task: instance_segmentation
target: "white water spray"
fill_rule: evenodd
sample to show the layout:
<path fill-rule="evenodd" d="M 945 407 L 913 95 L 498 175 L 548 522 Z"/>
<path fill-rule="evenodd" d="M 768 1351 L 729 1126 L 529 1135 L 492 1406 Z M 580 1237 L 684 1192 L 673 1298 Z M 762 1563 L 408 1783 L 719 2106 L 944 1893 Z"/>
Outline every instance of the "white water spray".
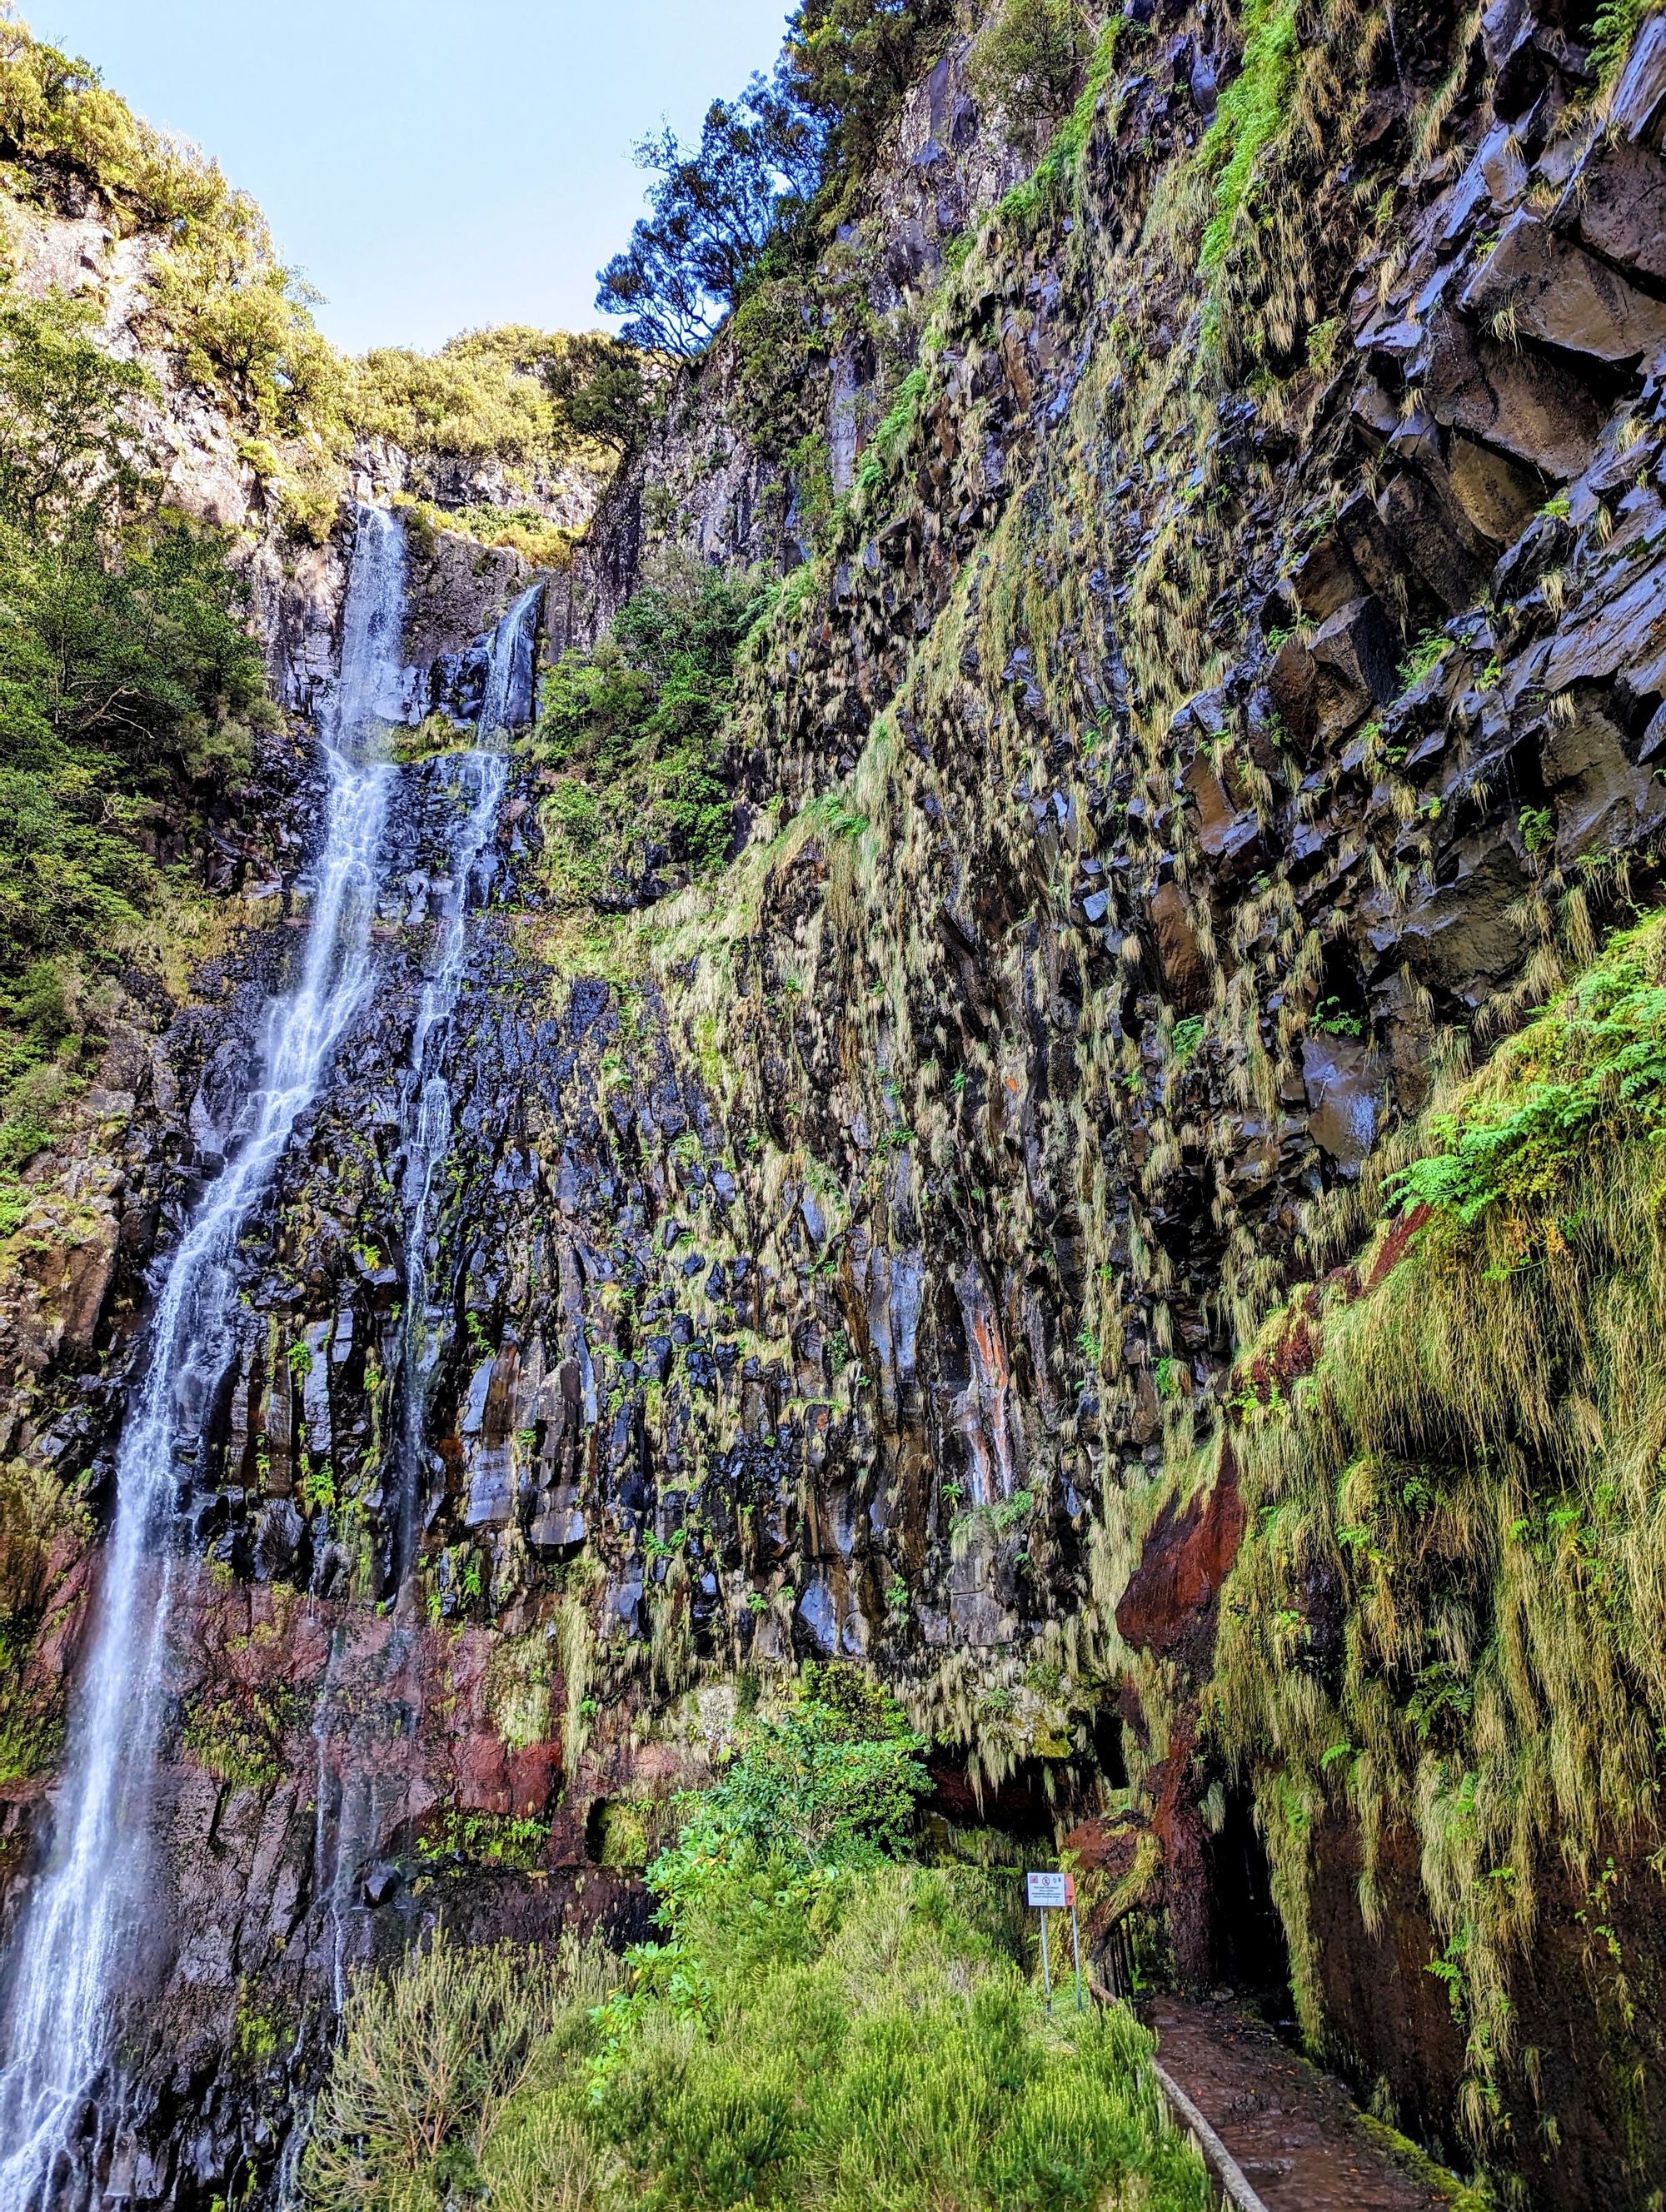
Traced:
<path fill-rule="evenodd" d="M 406 1253 L 400 1423 L 392 1579 L 399 1614 L 385 1663 L 396 1669 L 410 1632 L 410 1570 L 415 1549 L 425 1392 L 439 1345 L 428 1305 L 429 1248 L 435 1173 L 449 1149 L 452 1129 L 452 1090 L 445 1073 L 452 1043 L 451 1024 L 466 972 L 467 922 L 472 895 L 489 890 L 488 853 L 508 781 L 508 759 L 491 741 L 531 713 L 536 622 L 542 586 L 530 588 L 500 622 L 491 640 L 476 749 L 441 757 L 435 766 L 458 775 L 464 804 L 452 830 L 444 886 L 433 885 L 441 916 L 414 1021 L 402 1113 L 406 1138 L 401 1194 Z M 317 1759 L 313 1880 L 329 1941 L 332 2000 L 337 2015 L 344 2004 L 350 1923 L 357 1911 L 366 1864 L 382 1833 L 374 1803 L 374 1783 L 331 1745 L 358 1727 L 349 1698 L 337 1722 L 333 1695 L 344 1638 L 337 1632 L 313 1725 Z M 293 2166 L 279 2192 L 281 2212 L 292 2203 Z M 297 2142 L 306 2130 L 298 2122 L 290 2140 Z"/>
<path fill-rule="evenodd" d="M 52 1860 L 33 1887 L 18 1941 L 0 2082 L 0 2212 L 35 2212 L 74 2172 L 73 2148 L 107 2063 L 110 1995 L 147 1914 L 146 1826 L 156 1747 L 173 1569 L 167 1530 L 176 1500 L 179 1451 L 191 1449 L 230 1353 L 237 1242 L 303 1113 L 319 1094 L 337 1046 L 363 1002 L 372 972 L 369 940 L 378 890 L 377 862 L 393 769 L 366 760 L 368 741 L 396 687 L 404 610 L 404 537 L 391 514 L 361 508 L 344 622 L 341 675 L 326 723 L 327 809 L 325 837 L 313 872 L 311 918 L 301 974 L 293 991 L 267 1007 L 257 1089 L 246 1098 L 226 1145 L 229 1164 L 203 1194 L 161 1277 L 142 1382 L 118 1449 L 116 1516 L 105 1553 L 98 1606 L 74 1714 Z"/>
<path fill-rule="evenodd" d="M 503 616 L 492 637 L 482 711 L 476 728 L 480 747 L 455 758 L 469 804 L 455 830 L 450 856 L 449 895 L 435 960 L 427 978 L 413 1035 L 410 1060 L 414 1101 L 404 1182 L 406 1244 L 404 1340 L 399 1466 L 401 1491 L 395 1562 L 395 1583 L 403 1588 L 411 1564 L 423 1471 L 423 1428 L 426 1390 L 439 1342 L 429 1306 L 429 1247 L 435 1172 L 449 1150 L 452 1130 L 452 1092 L 444 1073 L 451 1023 L 465 975 L 468 897 L 500 813 L 508 775 L 508 757 L 492 746 L 494 738 L 531 710 L 537 611 L 544 587 L 535 585 Z"/>

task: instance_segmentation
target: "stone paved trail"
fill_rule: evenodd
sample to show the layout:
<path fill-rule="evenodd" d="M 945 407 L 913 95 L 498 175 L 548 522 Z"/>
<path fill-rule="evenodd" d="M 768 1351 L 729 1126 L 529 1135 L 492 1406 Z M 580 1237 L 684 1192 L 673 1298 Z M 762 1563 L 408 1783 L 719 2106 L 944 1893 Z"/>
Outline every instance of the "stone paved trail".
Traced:
<path fill-rule="evenodd" d="M 1162 1996 L 1152 2001 L 1144 2015 L 1158 2037 L 1160 2061 L 1213 2126 L 1271 2212 L 1449 2212 L 1463 2194 L 1459 2185 L 1414 2176 L 1371 2138 L 1343 2086 L 1282 2044 L 1265 2026 L 1228 2006 Z"/>

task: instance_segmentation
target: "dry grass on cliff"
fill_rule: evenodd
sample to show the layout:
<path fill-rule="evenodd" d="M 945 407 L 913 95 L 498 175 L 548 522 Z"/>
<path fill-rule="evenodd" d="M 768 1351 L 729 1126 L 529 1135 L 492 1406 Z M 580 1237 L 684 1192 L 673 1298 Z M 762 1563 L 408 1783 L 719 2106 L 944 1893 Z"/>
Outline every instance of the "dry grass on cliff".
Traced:
<path fill-rule="evenodd" d="M 1658 1842 L 1666 1679 L 1666 920 L 1617 939 L 1572 992 L 1451 1092 L 1420 1130 L 1426 1153 L 1398 1186 L 1411 1212 L 1388 1220 L 1351 1273 L 1293 1300 L 1247 1358 L 1233 1436 L 1253 1527 L 1226 1594 L 1213 1718 L 1222 1741 L 1262 1775 L 1260 1796 L 1305 2022 L 1319 2032 L 1316 1961 L 1308 1927 L 1311 1843 L 1328 1810 L 1350 1814 L 1364 1841 L 1360 1900 L 1367 1927 L 1380 1925 L 1383 1859 L 1395 1837 L 1411 1836 L 1441 1954 L 1431 1961 L 1469 2039 L 1468 2125 L 1485 2141 L 1497 2069 L 1513 2049 L 1511 1982 L 1543 1911 L 1580 1911 L 1595 1974 L 1624 2010 L 1626 1966 L 1608 1924 L 1613 1856 Z"/>

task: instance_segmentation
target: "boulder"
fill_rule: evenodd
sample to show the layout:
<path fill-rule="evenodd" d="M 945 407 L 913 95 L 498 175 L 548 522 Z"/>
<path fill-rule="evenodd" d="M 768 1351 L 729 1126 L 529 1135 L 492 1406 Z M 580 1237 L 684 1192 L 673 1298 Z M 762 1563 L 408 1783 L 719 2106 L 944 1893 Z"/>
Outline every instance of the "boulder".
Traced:
<path fill-rule="evenodd" d="M 1328 531 L 1307 550 L 1292 573 L 1292 584 L 1299 609 L 1310 621 L 1323 622 L 1340 607 L 1359 595 L 1365 584 L 1347 545 L 1334 531 Z"/>
<path fill-rule="evenodd" d="M 1632 695 L 1640 700 L 1666 693 L 1666 574 L 1658 562 L 1635 577 L 1554 638 L 1541 680 L 1547 691 L 1557 692 L 1578 681 L 1606 680 L 1620 674 Z"/>
<path fill-rule="evenodd" d="M 1449 616 L 1474 603 L 1496 547 L 1482 545 L 1456 500 L 1443 463 L 1437 457 L 1431 465 L 1402 471 L 1386 485 L 1380 501 L 1382 517 L 1401 550 L 1404 562 Z"/>
<path fill-rule="evenodd" d="M 1649 766 L 1634 763 L 1625 751 L 1620 730 L 1601 712 L 1591 707 L 1572 723 L 1553 722 L 1541 750 L 1545 785 L 1554 798 L 1557 825 L 1556 855 L 1558 865 L 1566 867 L 1586 854 L 1626 850 L 1666 825 L 1666 787 Z"/>
<path fill-rule="evenodd" d="M 1221 779 L 1205 760 L 1195 759 L 1189 766 L 1182 781 L 1195 804 L 1199 824 L 1199 842 L 1202 852 L 1219 867 L 1250 856 L 1252 860 L 1259 853 L 1261 819 L 1256 811 L 1238 809 Z"/>
<path fill-rule="evenodd" d="M 1620 275 L 1568 240 L 1558 238 L 1541 219 L 1523 210 L 1509 217 L 1493 252 L 1466 288 L 1458 303 L 1465 311 L 1484 318 L 1507 312 L 1518 336 L 1613 364 L 1651 356 L 1666 340 L 1666 306 L 1643 295 Z"/>
<path fill-rule="evenodd" d="M 1607 410 L 1581 380 L 1559 363 L 1476 331 L 1456 314 L 1441 312 L 1430 326 L 1415 368 L 1427 404 L 1438 421 L 1505 452 L 1562 482 L 1578 475 L 1590 459 Z"/>
<path fill-rule="evenodd" d="M 1601 139 L 1581 163 L 1552 220 L 1554 228 L 1576 239 L 1618 267 L 1656 283 L 1666 282 L 1666 169 L 1658 155 L 1622 138 L 1614 143 Z"/>
<path fill-rule="evenodd" d="M 1395 687 L 1396 652 L 1394 632 L 1378 600 L 1365 594 L 1339 608 L 1319 629 L 1310 647 L 1314 670 L 1314 707 L 1317 726 L 1329 737 L 1341 734 L 1362 720 L 1373 706 L 1393 696 Z"/>
<path fill-rule="evenodd" d="M 1308 1127 L 1313 1139 L 1345 1173 L 1355 1173 L 1371 1147 L 1377 1130 L 1383 1076 L 1379 1060 L 1368 1043 L 1360 1039 L 1316 1033 L 1302 1041 L 1303 1076 L 1310 1111 Z"/>
<path fill-rule="evenodd" d="M 1304 750 L 1311 745 L 1316 726 L 1315 696 L 1316 673 L 1312 653 L 1298 638 L 1286 639 L 1274 656 L 1267 678 L 1267 689 L 1287 736 Z"/>
<path fill-rule="evenodd" d="M 1209 1000 L 1210 969 L 1178 886 L 1170 882 L 1159 886 L 1149 901 L 1149 913 L 1164 981 L 1170 997 L 1183 1012 L 1199 1012 Z"/>
<path fill-rule="evenodd" d="M 1524 947 L 1523 926 L 1517 907 L 1527 880 L 1521 859 L 1501 829 L 1490 839 L 1468 840 L 1449 856 L 1450 879 L 1431 889 L 1410 909 L 1399 933 L 1398 943 L 1414 974 L 1466 1005 L 1478 1005 L 1518 966 Z"/>
<path fill-rule="evenodd" d="M 1455 502 L 1477 538 L 1496 549 L 1511 544 L 1541 507 L 1543 494 L 1537 477 L 1506 456 L 1456 432 L 1450 435 L 1445 459 L 1446 475 Z"/>

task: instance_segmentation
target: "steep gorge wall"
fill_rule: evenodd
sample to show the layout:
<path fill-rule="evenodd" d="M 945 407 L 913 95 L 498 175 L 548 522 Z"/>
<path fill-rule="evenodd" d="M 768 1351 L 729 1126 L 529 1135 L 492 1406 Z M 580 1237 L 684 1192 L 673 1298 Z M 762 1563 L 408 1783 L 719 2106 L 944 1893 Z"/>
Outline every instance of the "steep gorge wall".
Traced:
<path fill-rule="evenodd" d="M 497 895 L 473 934 L 433 1271 L 450 1315 L 430 1395 L 416 1604 L 390 1620 L 401 1238 L 397 1105 L 444 829 L 456 804 L 441 757 L 411 780 L 395 833 L 410 904 L 385 916 L 386 981 L 251 1239 L 242 1349 L 204 1421 L 188 1501 L 203 1590 L 181 1636 L 161 1832 L 181 1878 L 116 2193 L 205 2202 L 246 2155 L 269 2171 L 287 2098 L 316 2063 L 338 1960 L 393 1948 L 441 1906 L 484 1932 L 599 1910 L 625 1926 L 662 1799 L 721 1746 L 747 1674 L 836 1656 L 880 1668 L 937 1739 L 942 1811 L 1068 1833 L 1110 1914 L 1160 1910 L 1183 1976 L 1240 1972 L 1267 1874 L 1249 1832 L 1252 1780 L 1277 1850 L 1278 1757 L 1230 1765 L 1207 1694 L 1252 1494 L 1206 1449 L 1237 1358 L 1291 1283 L 1346 1258 L 1371 1220 L 1382 1160 L 1442 1069 L 1487 1048 L 1656 882 L 1666 585 L 1661 568 L 1666 33 L 1653 17 L 1597 106 L 1581 24 L 1501 2 L 1482 17 L 1274 10 L 1285 40 L 1203 14 L 1131 12 L 1036 182 L 965 92 L 960 44 L 917 91 L 852 233 L 863 331 L 817 352 L 787 439 L 771 441 L 745 350 L 720 343 L 609 501 L 550 617 L 553 638 L 592 636 L 667 541 L 722 559 L 798 562 L 744 670 L 730 748 L 748 839 L 717 881 L 574 932 L 540 888 L 537 769 L 521 766 L 501 823 Z M 1501 2070 L 1478 2117 L 1475 2058 L 1428 1963 L 1443 1948 L 1408 1823 L 1363 1916 L 1358 1823 L 1335 1795 L 1290 1935 L 1316 1948 L 1306 2026 L 1407 2124 L 1516 2176 L 1535 2204 L 1645 2203 L 1660 2185 L 1658 1927 L 1645 1822 L 1623 1851 L 1628 2018 L 1566 1893 L 1511 1987 L 1536 2067 Z M 142 1075 L 100 1086 L 134 1099 L 105 1273 L 69 1261 L 18 1451 L 99 1492 L 151 1251 L 201 1158 L 196 1099 L 235 1084 L 283 932 L 237 943 Z M 57 1697 L 85 1571 L 59 1549 L 31 1666 Z M 502 599 L 420 574 L 412 623 L 481 628 Z M 787 453 L 818 430 L 837 505 L 814 527 Z M 15 1870 L 41 1802 L 38 1759 L 6 1790 Z M 326 629 L 295 617 L 287 666 L 327 674 Z M 1269 102 L 1255 191 L 1221 196 Z"/>

